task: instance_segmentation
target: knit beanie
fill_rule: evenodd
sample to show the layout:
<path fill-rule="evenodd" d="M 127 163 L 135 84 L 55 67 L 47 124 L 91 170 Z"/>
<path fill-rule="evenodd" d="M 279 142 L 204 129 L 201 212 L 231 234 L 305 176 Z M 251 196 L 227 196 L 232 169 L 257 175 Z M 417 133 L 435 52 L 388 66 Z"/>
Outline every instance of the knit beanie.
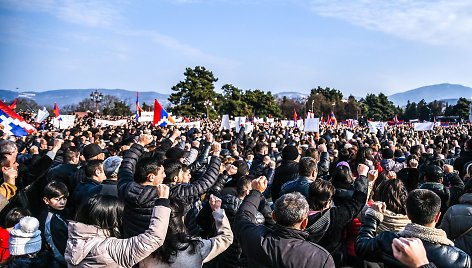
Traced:
<path fill-rule="evenodd" d="M 10 255 L 16 256 L 17 255 L 22 255 L 34 253 L 40 251 L 42 242 L 41 239 L 41 231 L 38 230 L 39 226 L 39 222 L 35 217 L 26 216 L 20 220 L 20 222 L 15 225 L 13 230 L 10 233 L 9 243 L 9 247 Z"/>
<path fill-rule="evenodd" d="M 292 146 L 291 145 L 284 147 L 282 151 L 282 158 L 285 160 L 293 160 L 297 159 L 297 158 L 299 154 L 298 150 L 296 146 Z"/>
<path fill-rule="evenodd" d="M 118 156 L 111 156 L 104 160 L 103 165 L 104 171 L 107 178 L 115 177 L 118 175 L 118 171 L 122 161 L 122 158 Z"/>

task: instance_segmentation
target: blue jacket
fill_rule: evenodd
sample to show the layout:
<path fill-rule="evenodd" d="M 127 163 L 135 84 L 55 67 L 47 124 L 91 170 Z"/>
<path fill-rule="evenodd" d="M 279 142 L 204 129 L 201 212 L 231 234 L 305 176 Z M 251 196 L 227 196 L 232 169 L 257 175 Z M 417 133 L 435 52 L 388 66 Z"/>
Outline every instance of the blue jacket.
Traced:
<path fill-rule="evenodd" d="M 283 195 L 287 193 L 295 192 L 299 192 L 307 198 L 308 198 L 309 192 L 309 187 L 310 185 L 313 181 L 307 177 L 303 176 L 299 176 L 296 180 L 285 183 L 282 187 L 279 195 Z"/>

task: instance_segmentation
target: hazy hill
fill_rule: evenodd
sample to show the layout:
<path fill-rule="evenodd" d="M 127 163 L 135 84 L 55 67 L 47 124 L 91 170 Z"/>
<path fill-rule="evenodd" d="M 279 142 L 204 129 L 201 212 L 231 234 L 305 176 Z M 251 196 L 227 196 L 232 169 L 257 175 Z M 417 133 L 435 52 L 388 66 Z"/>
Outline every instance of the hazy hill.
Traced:
<path fill-rule="evenodd" d="M 61 107 L 72 104 L 76 104 L 85 98 L 88 98 L 90 94 L 95 89 L 61 89 L 59 90 L 51 90 L 40 92 L 19 92 L 7 90 L 0 90 L 0 95 L 2 100 L 10 101 L 18 97 L 23 97 L 30 98 L 36 101 L 39 105 L 44 106 L 44 105 L 51 106 L 55 102 Z M 104 95 L 112 95 L 128 102 L 133 110 L 136 99 L 136 92 L 120 89 L 98 89 Z M 169 94 L 163 94 L 156 92 L 139 92 L 139 100 L 141 104 L 145 102 L 150 105 L 154 105 L 154 99 L 158 99 L 161 104 L 165 107 L 168 103 Z"/>
<path fill-rule="evenodd" d="M 464 97 L 468 99 L 472 98 L 472 88 L 456 84 L 451 84 L 443 83 L 445 84 L 430 85 L 391 95 L 389 98 L 392 101 L 397 105 L 401 106 L 406 105 L 407 101 L 414 102 L 418 103 L 422 98 L 428 103 L 435 100 L 442 100 L 446 101 L 451 104 L 455 104 L 460 97 Z"/>

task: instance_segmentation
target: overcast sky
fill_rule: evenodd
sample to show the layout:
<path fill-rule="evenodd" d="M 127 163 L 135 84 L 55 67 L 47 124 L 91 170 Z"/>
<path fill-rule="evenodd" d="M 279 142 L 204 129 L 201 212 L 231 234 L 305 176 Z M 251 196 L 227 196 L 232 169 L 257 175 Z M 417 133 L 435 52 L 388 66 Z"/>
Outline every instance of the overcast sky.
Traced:
<path fill-rule="evenodd" d="M 228 82 L 242 89 L 260 89 L 274 92 L 289 91 L 308 93 L 311 88 L 319 86 L 336 88 L 348 95 L 363 96 L 367 93 L 396 93 L 423 86 L 441 83 L 454 83 L 472 87 L 472 1 L 456 0 L 258 0 L 117 0 L 113 1 L 31 0 L 0 0 L 0 88 L 20 91 L 83 88 L 113 88 L 170 93 L 170 88 L 184 78 L 185 67 L 203 66 L 212 71 L 219 80 L 216 85 L 217 89 Z"/>

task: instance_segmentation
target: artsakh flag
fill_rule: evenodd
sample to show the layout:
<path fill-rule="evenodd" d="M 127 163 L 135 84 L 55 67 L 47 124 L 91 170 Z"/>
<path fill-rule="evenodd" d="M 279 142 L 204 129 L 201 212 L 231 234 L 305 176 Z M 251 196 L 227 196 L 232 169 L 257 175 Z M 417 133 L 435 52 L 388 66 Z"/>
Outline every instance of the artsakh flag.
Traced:
<path fill-rule="evenodd" d="M 172 117 L 171 118 L 167 112 L 161 105 L 158 101 L 159 100 L 155 99 L 154 108 L 153 125 L 165 126 L 169 123 L 175 124 L 175 120 Z"/>
<path fill-rule="evenodd" d="M 16 110 L 17 103 L 17 99 L 15 99 L 9 106 L 10 108 L 14 110 L 15 108 Z"/>
<path fill-rule="evenodd" d="M 17 136 L 26 136 L 36 131 L 36 129 L 25 121 L 25 120 L 12 109 L 7 105 L 0 100 L 0 124 L 4 126 L 4 131 L 10 134 Z"/>
<path fill-rule="evenodd" d="M 55 102 L 54 104 L 54 113 L 56 118 L 58 118 L 60 115 L 60 110 L 57 104 Z"/>

